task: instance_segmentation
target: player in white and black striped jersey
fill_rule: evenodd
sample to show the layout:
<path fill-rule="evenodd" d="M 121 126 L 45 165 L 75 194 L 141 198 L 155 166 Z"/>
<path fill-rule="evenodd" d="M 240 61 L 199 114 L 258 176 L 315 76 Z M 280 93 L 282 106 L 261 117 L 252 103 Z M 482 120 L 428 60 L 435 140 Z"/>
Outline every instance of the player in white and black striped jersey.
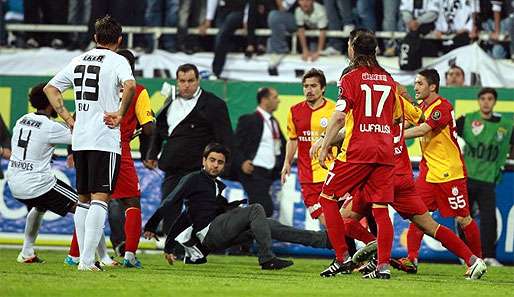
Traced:
<path fill-rule="evenodd" d="M 125 58 L 115 53 L 121 42 L 122 27 L 109 15 L 97 20 L 95 24 L 95 39 L 98 47 L 76 57 L 48 83 L 44 90 L 56 111 L 73 130 L 72 146 L 77 174 L 77 190 L 81 202 L 92 201 L 89 210 L 78 210 L 74 218 L 80 253 L 80 259 L 79 270 L 99 271 L 95 264 L 95 250 L 103 233 L 107 211 L 107 203 L 114 188 L 119 168 L 121 152 L 119 122 L 128 109 L 134 94 L 136 85 L 130 66 Z M 64 106 L 62 93 L 71 86 L 74 90 L 76 119 L 75 120 Z M 121 105 L 119 101 L 119 91 L 123 89 Z"/>
<path fill-rule="evenodd" d="M 57 115 L 43 92 L 44 83 L 32 88 L 29 97 L 30 103 L 38 111 L 24 115 L 18 119 L 13 129 L 12 146 L 12 153 L 6 175 L 8 185 L 14 197 L 30 209 L 26 220 L 24 245 L 18 257 L 18 262 L 33 263 L 42 261 L 35 253 L 33 248 L 44 213 L 48 210 L 64 217 L 68 212 L 74 212 L 78 201 L 78 195 L 73 188 L 55 177 L 51 170 L 51 160 L 56 144 L 71 144 L 71 131 L 69 127 L 53 120 Z"/>

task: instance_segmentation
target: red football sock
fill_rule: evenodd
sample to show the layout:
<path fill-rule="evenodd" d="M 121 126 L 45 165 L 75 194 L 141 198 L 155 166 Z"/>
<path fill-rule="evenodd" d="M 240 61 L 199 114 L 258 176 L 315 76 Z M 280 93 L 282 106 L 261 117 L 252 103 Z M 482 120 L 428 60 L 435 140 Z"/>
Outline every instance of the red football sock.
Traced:
<path fill-rule="evenodd" d="M 350 237 L 351 238 L 359 240 L 367 244 L 368 243 L 376 239 L 374 235 L 372 234 L 357 221 L 353 219 L 348 218 L 344 218 L 345 229 L 346 231 L 346 235 Z"/>
<path fill-rule="evenodd" d="M 70 246 L 69 254 L 67 255 L 74 257 L 80 257 L 80 253 L 78 244 L 76 234 L 76 232 L 74 231 L 72 239 Z"/>
<path fill-rule="evenodd" d="M 328 233 L 331 244 L 335 251 L 336 256 L 336 260 L 341 262 L 344 261 L 348 253 L 348 249 L 345 240 L 345 228 L 343 219 L 339 211 L 339 207 L 337 201 L 331 200 L 326 198 L 320 197 L 320 203 L 322 207 L 325 220 L 327 233 Z"/>
<path fill-rule="evenodd" d="M 394 234 L 394 230 L 388 212 L 388 208 L 376 207 L 372 209 L 372 213 L 377 225 L 377 237 L 378 251 L 377 249 L 378 260 L 377 267 L 381 267 L 383 265 L 388 265 L 390 261 L 391 252 Z"/>
<path fill-rule="evenodd" d="M 424 233 L 416 227 L 416 225 L 412 223 L 410 223 L 407 235 L 407 241 L 408 259 L 412 262 L 414 263 L 417 259 L 419 254 L 419 251 L 423 237 Z"/>
<path fill-rule="evenodd" d="M 466 244 L 459 238 L 448 228 L 444 226 L 440 225 L 436 231 L 434 238 L 440 241 L 444 247 L 457 256 L 465 261 L 468 266 L 471 265 L 470 261 L 473 254 Z"/>
<path fill-rule="evenodd" d="M 475 256 L 481 258 L 482 256 L 481 243 L 479 227 L 478 226 L 474 220 L 463 228 L 462 229 L 464 233 L 466 241 L 466 243 Z"/>
<path fill-rule="evenodd" d="M 131 207 L 126 210 L 125 215 L 125 236 L 126 240 L 125 245 L 125 250 L 134 253 L 136 252 L 139 242 L 141 234 L 141 226 L 142 222 L 141 215 L 141 211 L 139 208 Z"/>

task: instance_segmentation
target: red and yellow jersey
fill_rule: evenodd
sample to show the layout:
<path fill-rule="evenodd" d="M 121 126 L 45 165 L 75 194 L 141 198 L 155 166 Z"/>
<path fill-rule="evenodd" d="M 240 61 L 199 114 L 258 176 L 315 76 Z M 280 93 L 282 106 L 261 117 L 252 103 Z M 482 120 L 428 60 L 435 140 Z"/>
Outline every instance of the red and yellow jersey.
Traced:
<path fill-rule="evenodd" d="M 395 175 L 412 175 L 412 167 L 408 153 L 407 147 L 405 141 L 403 127 L 405 121 L 411 125 L 418 125 L 422 121 L 423 117 L 423 111 L 419 108 L 415 106 L 408 100 L 400 96 L 403 113 L 402 121 L 395 123 L 393 128 L 394 142 L 394 149 L 395 167 L 394 169 Z"/>
<path fill-rule="evenodd" d="M 394 119 L 401 117 L 401 107 L 399 103 L 399 98 L 396 94 L 396 84 L 390 75 L 382 69 L 377 67 L 358 67 L 343 75 L 339 83 L 340 95 L 336 105 L 336 110 L 346 113 L 345 125 L 346 133 L 338 158 L 341 162 L 360 163 L 373 163 L 390 165 L 394 164 L 393 147 L 393 137 L 392 130 Z"/>
<path fill-rule="evenodd" d="M 458 179 L 464 178 L 466 174 L 465 168 L 461 152 L 457 141 L 457 137 L 455 117 L 453 107 L 445 98 L 440 97 L 429 105 L 424 103 L 421 105 L 427 124 L 433 129 L 421 139 L 422 160 L 420 164 L 420 176 L 426 176 L 426 182 L 437 183 L 442 183 Z"/>
<path fill-rule="evenodd" d="M 122 146 L 128 146 L 134 134 L 134 132 L 138 124 L 143 125 L 154 120 L 152 112 L 149 95 L 147 91 L 143 85 L 137 84 L 136 87 L 136 91 L 133 99 L 126 113 L 122 119 L 120 123 L 121 138 Z"/>
<path fill-rule="evenodd" d="M 324 99 L 324 103 L 316 109 L 312 109 L 305 100 L 291 107 L 288 116 L 287 132 L 289 139 L 298 141 L 298 155 L 297 160 L 299 175 L 299 179 L 301 183 L 314 183 L 323 182 L 327 175 L 328 171 L 322 168 L 316 158 L 311 160 L 309 153 L 312 144 L 317 141 L 325 130 L 335 108 L 335 103 L 331 101 Z"/>

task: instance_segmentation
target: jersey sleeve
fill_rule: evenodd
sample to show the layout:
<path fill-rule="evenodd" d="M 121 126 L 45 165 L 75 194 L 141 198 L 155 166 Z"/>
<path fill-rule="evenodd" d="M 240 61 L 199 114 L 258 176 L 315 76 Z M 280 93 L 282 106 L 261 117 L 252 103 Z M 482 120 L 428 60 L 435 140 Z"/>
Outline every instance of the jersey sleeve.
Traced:
<path fill-rule="evenodd" d="M 115 69 L 118 80 L 119 83 L 122 84 L 126 81 L 131 80 L 135 80 L 134 76 L 133 76 L 131 67 L 126 59 L 120 56 L 121 59 L 119 64 L 118 65 Z"/>
<path fill-rule="evenodd" d="M 71 129 L 70 131 L 69 127 L 64 124 L 56 122 L 54 122 L 49 132 L 49 143 L 54 144 L 71 144 L 72 136 Z"/>
<path fill-rule="evenodd" d="M 348 75 L 343 75 L 341 79 L 338 84 L 339 92 L 338 100 L 337 100 L 335 109 L 338 111 L 347 113 L 349 110 L 353 109 L 353 96 L 351 93 L 352 91 L 351 86 Z"/>
<path fill-rule="evenodd" d="M 73 86 L 73 65 L 74 64 L 70 63 L 52 78 L 48 84 L 53 86 L 58 89 L 61 93 L 65 91 L 67 89 Z"/>
<path fill-rule="evenodd" d="M 433 129 L 441 129 L 448 125 L 452 119 L 451 111 L 449 107 L 445 104 L 444 103 L 437 106 L 436 106 L 426 118 L 426 123 Z"/>
<path fill-rule="evenodd" d="M 297 134 L 296 127 L 293 120 L 292 115 L 292 110 L 290 109 L 288 114 L 287 127 L 287 134 L 289 139 L 292 140 L 296 140 L 297 138 Z"/>
<path fill-rule="evenodd" d="M 404 117 L 406 121 L 413 125 L 417 125 L 421 121 L 423 114 L 422 110 L 419 108 L 415 106 L 408 100 L 401 96 L 400 97 L 404 106 Z"/>
<path fill-rule="evenodd" d="M 152 111 L 150 101 L 149 95 L 146 89 L 143 89 L 138 96 L 135 108 L 135 112 L 139 125 L 143 125 L 154 120 Z"/>

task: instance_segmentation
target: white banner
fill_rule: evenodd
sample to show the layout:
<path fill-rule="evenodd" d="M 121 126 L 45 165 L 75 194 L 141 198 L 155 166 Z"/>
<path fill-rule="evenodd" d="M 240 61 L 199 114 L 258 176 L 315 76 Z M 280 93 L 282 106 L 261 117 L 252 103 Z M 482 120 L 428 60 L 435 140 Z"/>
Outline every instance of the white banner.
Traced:
<path fill-rule="evenodd" d="M 229 54 L 222 77 L 231 80 L 285 82 L 298 82 L 304 72 L 313 67 L 319 68 L 324 71 L 329 82 L 337 81 L 342 71 L 348 64 L 348 59 L 344 56 L 321 57 L 317 62 L 304 62 L 299 55 L 288 55 L 283 59 L 278 68 L 278 76 L 269 76 L 268 69 L 270 54 L 247 59 L 241 54 Z M 464 69 L 466 76 L 466 85 L 473 83 L 493 87 L 514 87 L 514 64 L 506 60 L 495 60 L 491 58 L 475 43 L 455 50 L 437 59 L 424 59 L 425 68 L 436 68 L 441 76 L 441 84 L 444 85 L 444 74 L 448 69 L 450 64 L 455 63 Z M 5 49 L 0 56 L 0 75 L 33 75 L 38 76 L 53 75 L 66 65 L 74 56 L 79 55 L 79 51 L 56 50 L 48 48 L 32 50 L 17 50 L 13 52 Z M 158 50 L 151 54 L 137 53 L 138 58 L 135 69 L 145 78 L 160 77 L 175 77 L 175 72 L 178 66 L 185 63 L 192 63 L 198 66 L 203 78 L 207 78 L 211 73 L 211 65 L 214 53 L 199 53 L 192 55 L 177 53 L 173 54 L 165 51 Z M 379 61 L 393 76 L 398 82 L 412 86 L 416 72 L 401 71 L 398 67 L 398 58 L 386 58 L 380 57 Z"/>

